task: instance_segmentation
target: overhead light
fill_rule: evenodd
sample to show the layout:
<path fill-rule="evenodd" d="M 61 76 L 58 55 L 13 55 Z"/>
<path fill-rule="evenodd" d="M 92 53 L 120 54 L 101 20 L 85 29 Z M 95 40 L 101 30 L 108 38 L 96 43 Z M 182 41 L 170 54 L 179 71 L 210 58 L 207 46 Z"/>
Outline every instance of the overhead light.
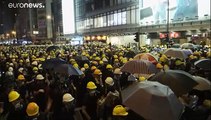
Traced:
<path fill-rule="evenodd" d="M 95 38 L 95 36 L 91 36 L 93 37 L 90 39 L 94 40 Z"/>
<path fill-rule="evenodd" d="M 97 36 L 97 40 L 101 40 L 101 36 Z"/>

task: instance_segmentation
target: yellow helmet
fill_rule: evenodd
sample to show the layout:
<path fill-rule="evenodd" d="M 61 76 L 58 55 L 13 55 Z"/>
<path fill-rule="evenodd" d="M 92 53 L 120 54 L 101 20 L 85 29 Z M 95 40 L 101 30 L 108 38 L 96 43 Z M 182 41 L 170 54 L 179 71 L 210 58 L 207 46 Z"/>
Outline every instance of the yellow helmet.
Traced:
<path fill-rule="evenodd" d="M 121 56 L 120 55 L 119 60 L 123 60 L 123 57 Z"/>
<path fill-rule="evenodd" d="M 124 62 L 124 64 L 128 62 L 127 59 L 123 59 L 122 62 L 123 64 Z"/>
<path fill-rule="evenodd" d="M 163 57 L 160 57 L 159 61 L 162 62 L 166 62 L 168 60 L 166 58 L 162 56 Z"/>
<path fill-rule="evenodd" d="M 211 100 L 206 99 L 203 101 L 203 105 L 207 107 L 207 108 L 211 108 Z"/>
<path fill-rule="evenodd" d="M 32 64 L 33 65 L 37 66 L 38 64 L 38 62 L 37 61 L 33 61 Z"/>
<path fill-rule="evenodd" d="M 194 59 L 194 55 L 190 55 L 189 57 L 190 59 Z"/>
<path fill-rule="evenodd" d="M 211 51 L 210 51 L 206 53 L 207 57 L 211 57 Z"/>
<path fill-rule="evenodd" d="M 86 71 L 86 70 L 83 66 L 80 70 L 83 72 Z"/>
<path fill-rule="evenodd" d="M 11 91 L 8 96 L 9 102 L 12 102 L 16 100 L 20 97 L 20 94 L 16 91 Z"/>
<path fill-rule="evenodd" d="M 99 61 L 99 63 L 101 66 L 104 62 L 103 61 Z"/>
<path fill-rule="evenodd" d="M 183 64 L 184 63 L 180 60 L 176 60 L 175 65 L 178 66 Z"/>
<path fill-rule="evenodd" d="M 92 61 L 93 66 L 94 65 L 98 65 L 98 62 L 96 61 Z"/>
<path fill-rule="evenodd" d="M 84 52 L 83 51 L 81 55 L 84 56 L 87 54 Z"/>
<path fill-rule="evenodd" d="M 70 59 L 69 61 L 70 63 L 76 60 L 74 59 Z"/>
<path fill-rule="evenodd" d="M 92 66 L 91 69 L 93 71 L 98 68 L 96 66 Z"/>
<path fill-rule="evenodd" d="M 200 57 L 200 61 L 202 59 L 205 59 L 205 57 Z"/>
<path fill-rule="evenodd" d="M 95 53 L 91 56 L 96 57 L 96 53 Z"/>
<path fill-rule="evenodd" d="M 26 112 L 28 116 L 34 116 L 38 114 L 39 112 L 39 107 L 35 102 L 31 102 L 27 105 Z"/>
<path fill-rule="evenodd" d="M 101 75 L 102 73 L 99 69 L 95 69 L 94 74 L 97 75 Z"/>
<path fill-rule="evenodd" d="M 74 69 L 75 68 L 78 68 L 79 67 L 77 63 L 73 64 Z"/>
<path fill-rule="evenodd" d="M 85 70 L 86 69 L 90 68 L 89 67 L 89 66 L 86 62 L 84 65 Z"/>
<path fill-rule="evenodd" d="M 20 61 L 19 59 L 19 63 L 23 63 L 23 62 L 22 58 Z"/>
<path fill-rule="evenodd" d="M 95 59 L 96 61 L 100 61 L 101 60 L 100 57 L 96 57 Z"/>
<path fill-rule="evenodd" d="M 170 69 L 168 65 L 166 63 L 163 68 L 165 69 L 163 70 L 169 70 Z"/>
<path fill-rule="evenodd" d="M 119 62 L 119 60 L 118 59 L 114 59 L 114 62 Z"/>
<path fill-rule="evenodd" d="M 33 67 L 33 71 L 38 71 L 38 68 L 37 67 Z"/>
<path fill-rule="evenodd" d="M 113 68 L 111 64 L 108 64 L 106 67 L 106 69 L 112 69 Z"/>
<path fill-rule="evenodd" d="M 45 58 L 39 58 L 39 61 L 44 62 L 45 60 Z"/>
<path fill-rule="evenodd" d="M 119 57 L 117 55 L 113 55 L 114 59 L 117 59 Z"/>
<path fill-rule="evenodd" d="M 104 54 L 102 54 L 102 58 L 106 57 L 106 55 Z"/>
<path fill-rule="evenodd" d="M 113 113 L 111 113 L 115 116 L 127 116 L 128 114 L 129 113 L 125 110 L 127 109 L 125 108 L 121 105 L 116 105 L 113 110 Z"/>
<path fill-rule="evenodd" d="M 199 56 L 201 53 L 197 51 L 196 51 L 192 54 Z"/>
<path fill-rule="evenodd" d="M 24 75 L 18 75 L 18 80 L 21 81 L 25 80 L 25 79 Z"/>
<path fill-rule="evenodd" d="M 88 89 L 92 89 L 90 90 L 95 89 L 97 88 L 97 87 L 94 82 L 90 81 L 89 83 L 88 81 L 86 88 Z"/>
<path fill-rule="evenodd" d="M 132 61 L 133 59 L 134 58 L 129 58 L 129 61 Z"/>
<path fill-rule="evenodd" d="M 161 69 L 163 69 L 163 65 L 162 65 L 159 63 L 157 63 L 156 66 L 156 68 Z"/>
<path fill-rule="evenodd" d="M 123 56 L 123 53 L 121 52 L 120 51 L 119 56 Z"/>
<path fill-rule="evenodd" d="M 146 78 L 142 76 L 143 77 L 139 77 L 139 81 L 142 82 L 140 81 L 145 81 L 146 79 Z"/>
<path fill-rule="evenodd" d="M 90 55 L 88 53 L 84 56 L 89 57 L 90 57 Z"/>

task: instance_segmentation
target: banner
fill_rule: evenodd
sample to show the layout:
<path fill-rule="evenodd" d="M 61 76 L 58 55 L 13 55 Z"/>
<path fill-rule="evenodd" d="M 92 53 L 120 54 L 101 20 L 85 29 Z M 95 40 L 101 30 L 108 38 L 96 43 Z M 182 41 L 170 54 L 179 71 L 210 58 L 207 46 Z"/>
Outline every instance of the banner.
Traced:
<path fill-rule="evenodd" d="M 178 21 L 195 20 L 201 18 L 202 18 L 205 16 L 210 16 L 210 0 L 139 0 L 140 19 L 140 23 L 145 24 L 145 23 L 154 24 L 162 24 L 167 22 L 167 18 L 169 17 L 169 22 L 170 21 Z M 168 7 L 169 9 L 169 16 L 168 15 Z"/>

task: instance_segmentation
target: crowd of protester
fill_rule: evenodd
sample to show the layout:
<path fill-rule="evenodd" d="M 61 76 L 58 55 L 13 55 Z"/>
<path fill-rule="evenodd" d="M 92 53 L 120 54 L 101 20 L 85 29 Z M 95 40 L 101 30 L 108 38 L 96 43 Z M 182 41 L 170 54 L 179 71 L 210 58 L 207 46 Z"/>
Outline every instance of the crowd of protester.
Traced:
<path fill-rule="evenodd" d="M 0 46 L 0 120 L 112 120 L 143 120 L 145 119 L 122 104 L 121 91 L 127 87 L 130 83 L 128 80 L 129 73 L 121 72 L 120 68 L 128 61 L 133 60 L 133 56 L 131 54 L 143 53 L 147 52 L 152 54 L 158 58 L 158 64 L 156 64 L 157 69 L 163 70 L 168 69 L 176 69 L 183 70 L 192 74 L 193 75 L 197 75 L 205 78 L 211 80 L 209 72 L 195 68 L 192 61 L 206 58 L 210 59 L 211 55 L 209 48 L 203 48 L 199 50 L 195 50 L 192 55 L 185 59 L 173 58 L 163 55 L 162 51 L 166 47 L 156 46 L 149 46 L 141 47 L 140 51 L 134 51 L 130 48 L 122 46 L 120 47 L 104 44 L 83 44 L 85 45 L 73 46 L 60 46 L 60 49 L 54 49 L 46 52 L 47 46 Z M 211 100 L 210 91 L 205 91 L 198 93 L 198 91 L 191 91 L 188 96 L 197 95 L 198 101 L 195 108 L 185 109 L 185 114 L 180 118 L 186 120 L 205 120 L 209 117 Z M 79 69 L 84 73 L 81 75 L 73 75 L 67 76 L 53 70 L 44 68 L 42 65 L 45 61 L 54 58 L 59 58 L 70 64 L 75 68 Z M 82 60 L 74 59 L 78 56 L 83 56 L 89 59 Z M 190 97 L 184 100 L 184 104 L 188 104 L 190 101 Z M 141 77 L 137 80 L 145 80 L 145 77 Z"/>

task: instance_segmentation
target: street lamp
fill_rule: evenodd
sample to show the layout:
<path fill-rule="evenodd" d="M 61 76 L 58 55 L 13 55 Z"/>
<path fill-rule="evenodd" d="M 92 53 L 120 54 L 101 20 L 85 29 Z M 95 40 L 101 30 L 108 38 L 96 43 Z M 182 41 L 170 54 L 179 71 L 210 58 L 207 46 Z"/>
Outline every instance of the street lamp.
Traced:
<path fill-rule="evenodd" d="M 54 23 L 54 20 L 53 16 L 49 15 L 46 16 L 47 22 L 47 38 L 53 38 L 54 36 L 54 25 L 53 27 Z"/>
<path fill-rule="evenodd" d="M 16 31 L 13 31 L 11 32 L 14 38 L 16 38 Z"/>
<path fill-rule="evenodd" d="M 51 20 L 51 16 L 49 15 L 48 14 L 46 18 L 49 20 Z"/>

